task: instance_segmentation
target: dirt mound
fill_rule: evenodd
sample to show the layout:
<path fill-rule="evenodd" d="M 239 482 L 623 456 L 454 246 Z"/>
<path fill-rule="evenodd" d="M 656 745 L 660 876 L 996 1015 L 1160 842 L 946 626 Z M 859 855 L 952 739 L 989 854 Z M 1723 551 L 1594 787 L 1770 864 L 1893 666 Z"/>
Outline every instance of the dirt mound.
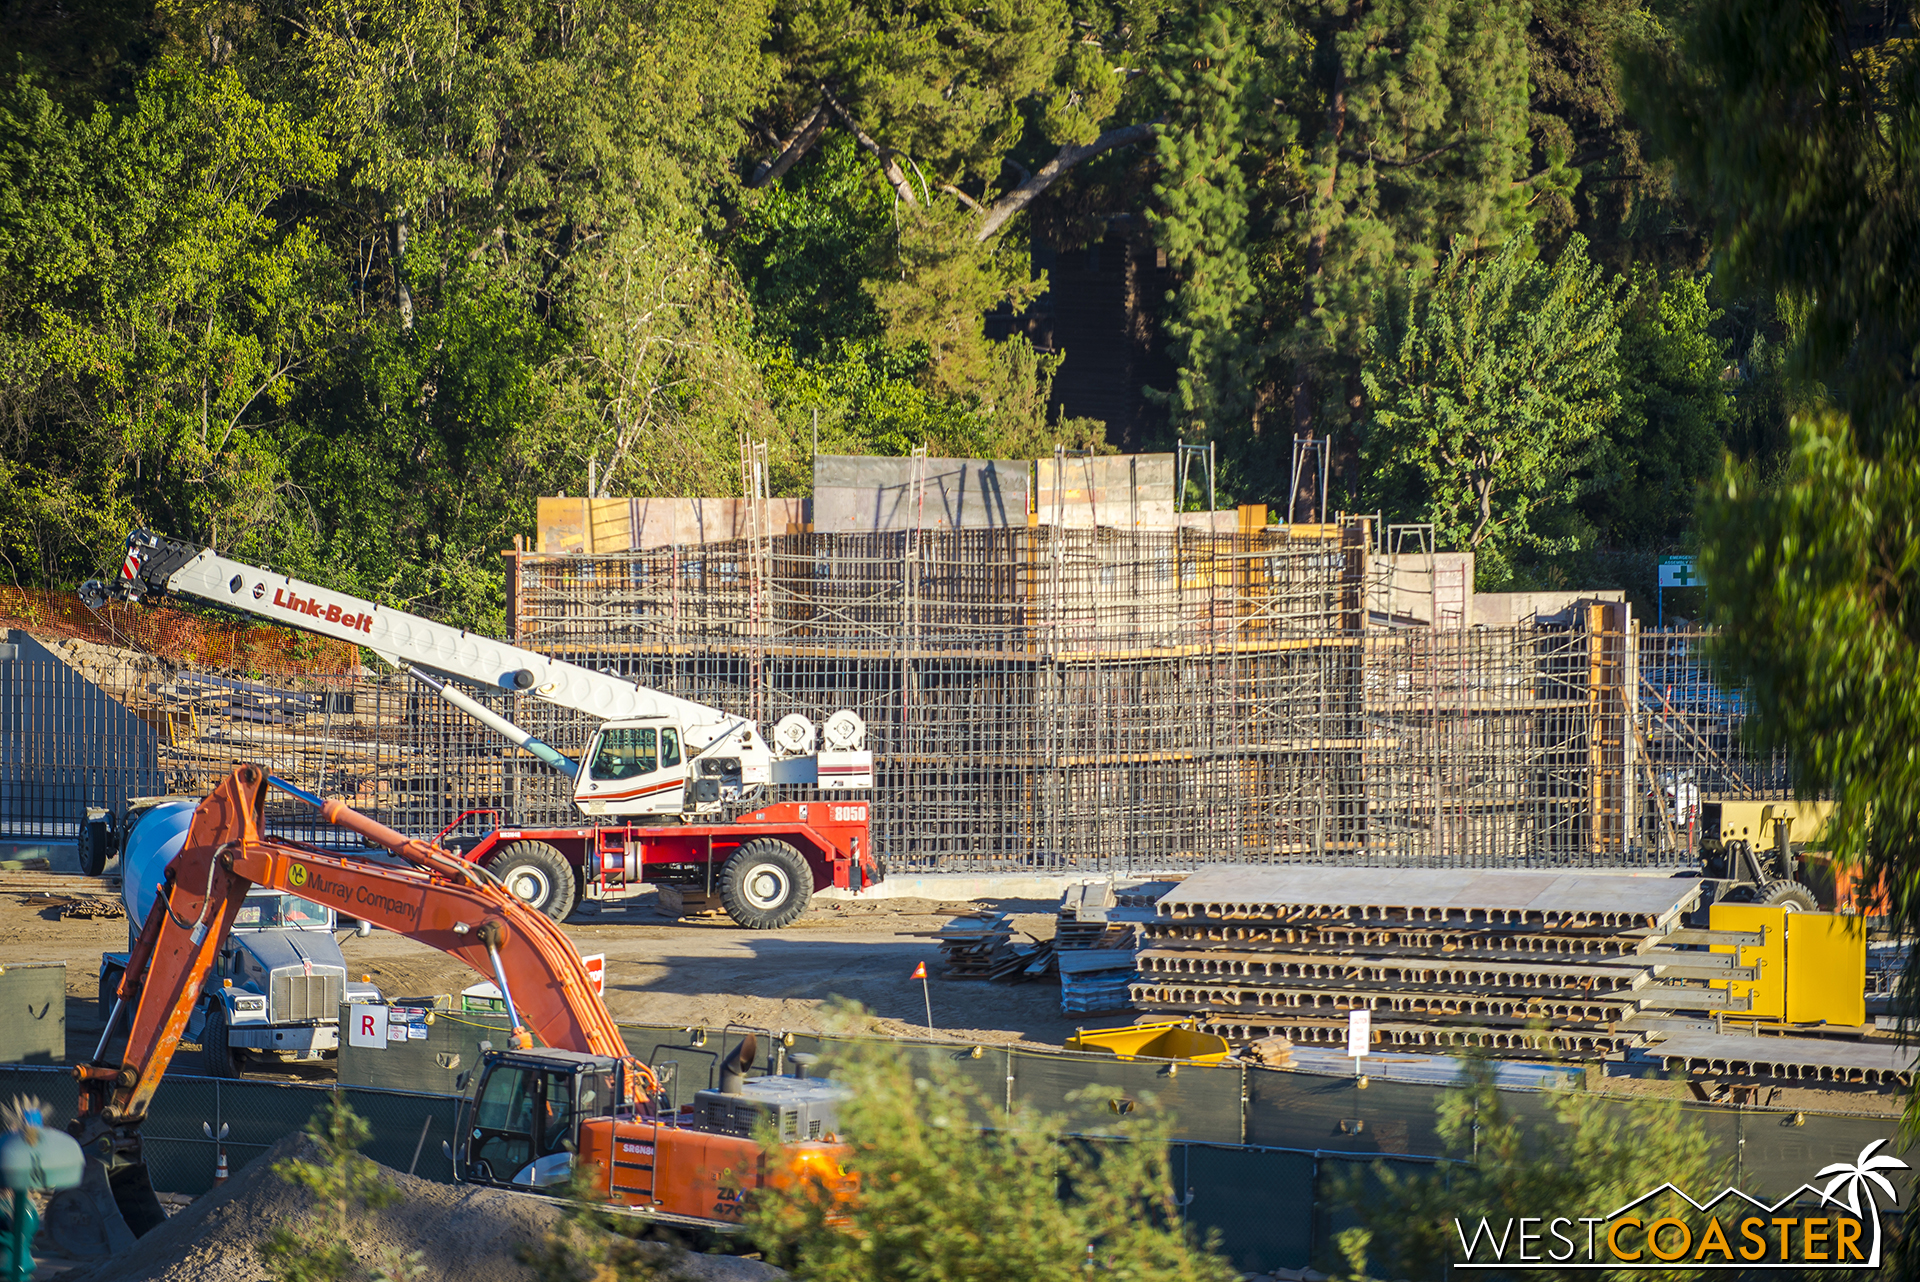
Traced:
<path fill-rule="evenodd" d="M 383 1172 L 402 1195 L 396 1203 L 361 1217 L 362 1237 L 352 1245 L 362 1263 L 383 1263 L 419 1251 L 428 1277 L 474 1282 L 531 1282 L 535 1271 L 519 1259 L 522 1247 L 540 1242 L 565 1216 L 562 1207 L 540 1199 L 487 1189 L 442 1184 L 387 1170 Z M 62 1282 L 267 1282 L 257 1249 L 277 1224 L 306 1218 L 312 1211 L 312 1194 L 279 1178 L 271 1168 L 282 1158 L 312 1156 L 311 1140 L 297 1134 L 286 1138 L 223 1186 L 203 1196 L 142 1239 L 130 1253 L 62 1274 Z M 696 1282 L 769 1282 L 787 1275 L 759 1261 L 720 1256 L 687 1255 L 679 1259 L 677 1276 Z"/>

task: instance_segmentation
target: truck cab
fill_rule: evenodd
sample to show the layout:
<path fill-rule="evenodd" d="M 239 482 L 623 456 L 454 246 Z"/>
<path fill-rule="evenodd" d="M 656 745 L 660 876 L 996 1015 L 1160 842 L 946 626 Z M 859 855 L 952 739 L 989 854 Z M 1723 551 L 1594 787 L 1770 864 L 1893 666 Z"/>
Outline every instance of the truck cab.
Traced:
<path fill-rule="evenodd" d="M 239 1077 L 251 1055 L 292 1062 L 314 1062 L 338 1052 L 338 1011 L 342 1002 L 378 1002 L 377 987 L 350 979 L 336 934 L 341 926 L 333 910 L 271 889 L 255 888 L 247 895 L 206 981 L 185 1033 L 201 1045 L 203 1070 L 213 1077 Z M 122 894 L 129 926 L 129 952 L 103 954 L 100 972 L 101 1015 L 106 1019 L 136 938 L 167 876 L 167 868 L 183 846 L 196 802 L 169 798 L 135 808 L 125 827 Z"/>

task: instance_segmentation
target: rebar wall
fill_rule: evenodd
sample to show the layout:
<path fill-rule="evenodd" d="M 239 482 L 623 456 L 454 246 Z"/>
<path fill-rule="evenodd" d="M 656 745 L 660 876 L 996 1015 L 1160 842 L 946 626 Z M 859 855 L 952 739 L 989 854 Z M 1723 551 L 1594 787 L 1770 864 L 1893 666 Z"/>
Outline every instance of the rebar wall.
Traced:
<path fill-rule="evenodd" d="M 789 534 L 610 555 L 516 555 L 511 588 L 519 644 L 771 723 L 793 711 L 820 721 L 843 706 L 863 716 L 876 763 L 872 839 L 891 869 L 1061 868 L 1142 871 L 1207 862 L 1353 862 L 1478 867 L 1681 862 L 1688 832 L 1673 797 L 1786 795 L 1786 763 L 1742 751 L 1740 701 L 1713 686 L 1694 633 L 1640 633 L 1620 603 L 1582 604 L 1547 626 L 1461 628 L 1458 610 L 1413 627 L 1375 612 L 1383 575 L 1368 522 L 1230 532 L 1057 528 Z M 401 676 L 283 678 L 141 665 L 109 692 L 154 730 L 156 764 L 169 789 L 199 793 L 242 758 L 361 805 L 408 832 L 576 821 L 563 780 Z M 534 700 L 489 696 L 506 713 L 565 752 L 583 749 L 591 722 Z M 1411 588 L 1436 603 L 1448 593 L 1431 571 Z"/>

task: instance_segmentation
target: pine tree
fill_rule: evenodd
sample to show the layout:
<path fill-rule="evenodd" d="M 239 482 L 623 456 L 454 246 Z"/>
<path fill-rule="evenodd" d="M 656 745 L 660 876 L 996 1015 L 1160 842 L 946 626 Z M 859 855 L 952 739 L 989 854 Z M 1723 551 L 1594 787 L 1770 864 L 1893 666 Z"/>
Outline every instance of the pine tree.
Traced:
<path fill-rule="evenodd" d="M 1241 164 L 1245 125 L 1243 103 L 1251 73 L 1249 41 L 1234 7 L 1214 0 L 1193 17 L 1184 38 L 1168 42 L 1160 59 L 1168 117 L 1156 145 L 1157 178 L 1149 221 L 1180 282 L 1168 296 L 1169 309 L 1164 323 L 1177 367 L 1174 389 L 1166 397 L 1175 434 L 1202 437 L 1242 422 L 1250 405 L 1255 294 L 1247 243 L 1248 195 Z"/>
<path fill-rule="evenodd" d="M 1526 5 L 1512 0 L 1316 0 L 1301 27 L 1312 49 L 1301 61 L 1302 77 L 1279 97 L 1296 124 L 1302 152 L 1298 198 L 1274 209 L 1277 232 L 1299 256 L 1299 285 L 1283 348 L 1291 363 L 1292 416 L 1295 433 L 1345 431 L 1344 454 L 1358 446 L 1353 430 L 1363 408 L 1356 366 L 1374 302 L 1405 271 L 1421 277 L 1434 269 L 1450 243 L 1489 250 L 1527 230 L 1527 92 Z"/>

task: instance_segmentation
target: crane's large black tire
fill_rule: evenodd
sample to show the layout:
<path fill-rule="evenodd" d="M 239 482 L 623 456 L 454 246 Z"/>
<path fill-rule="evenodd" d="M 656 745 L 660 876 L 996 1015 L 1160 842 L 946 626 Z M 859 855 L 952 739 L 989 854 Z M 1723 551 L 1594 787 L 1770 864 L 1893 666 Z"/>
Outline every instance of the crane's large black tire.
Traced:
<path fill-rule="evenodd" d="M 1789 911 L 1803 911 L 1812 912 L 1817 910 L 1817 903 L 1812 893 L 1805 887 L 1795 882 L 1782 880 L 1765 886 L 1757 897 L 1759 904 L 1784 907 Z"/>
<path fill-rule="evenodd" d="M 573 869 L 559 850 L 547 843 L 536 841 L 516 841 L 489 855 L 482 865 L 502 880 L 509 890 L 530 906 L 538 909 L 557 922 L 565 920 L 576 904 L 577 885 Z"/>
<path fill-rule="evenodd" d="M 813 889 L 813 876 L 800 852 L 787 842 L 762 838 L 744 844 L 727 860 L 719 879 L 722 902 L 729 916 L 738 924 L 748 929 L 778 929 L 799 918 L 808 906 Z"/>
<path fill-rule="evenodd" d="M 208 1013 L 202 1027 L 201 1038 L 203 1067 L 208 1076 L 226 1079 L 239 1079 L 242 1075 L 243 1055 L 231 1046 L 229 1038 L 229 1019 L 223 1002 L 216 998 L 210 998 Z"/>

